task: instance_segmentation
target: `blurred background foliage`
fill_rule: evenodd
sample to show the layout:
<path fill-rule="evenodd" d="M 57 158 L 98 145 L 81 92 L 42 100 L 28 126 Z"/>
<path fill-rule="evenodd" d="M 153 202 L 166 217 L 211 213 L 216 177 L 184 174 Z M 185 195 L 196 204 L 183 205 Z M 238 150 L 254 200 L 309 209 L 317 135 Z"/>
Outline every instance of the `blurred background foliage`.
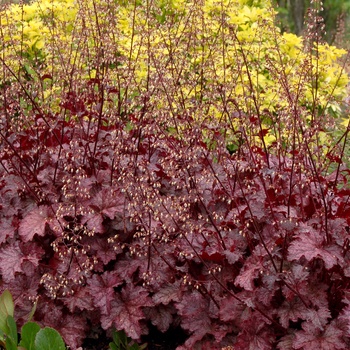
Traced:
<path fill-rule="evenodd" d="M 324 0 L 323 5 L 320 9 L 319 15 L 323 18 L 325 26 L 324 39 L 330 44 L 336 44 L 348 48 L 350 45 L 348 44 L 350 37 L 350 0 Z M 308 0 L 275 0 L 274 2 L 279 14 L 278 13 L 279 24 L 282 30 L 300 35 L 304 34 L 305 30 L 306 30 L 305 19 L 308 9 L 314 6 L 316 1 Z"/>
<path fill-rule="evenodd" d="M 350 0 L 323 0 L 323 10 L 319 12 L 323 19 L 324 19 L 325 27 L 324 39 L 330 44 L 334 44 L 345 48 L 349 48 L 350 34 Z M 274 0 L 274 4 L 278 12 L 278 20 L 282 31 L 291 32 L 299 35 L 303 35 L 306 29 L 305 22 L 305 17 L 307 12 L 310 7 L 314 6 L 315 0 Z M 31 0 L 0 0 L 0 4 L 11 3 L 29 3 Z"/>

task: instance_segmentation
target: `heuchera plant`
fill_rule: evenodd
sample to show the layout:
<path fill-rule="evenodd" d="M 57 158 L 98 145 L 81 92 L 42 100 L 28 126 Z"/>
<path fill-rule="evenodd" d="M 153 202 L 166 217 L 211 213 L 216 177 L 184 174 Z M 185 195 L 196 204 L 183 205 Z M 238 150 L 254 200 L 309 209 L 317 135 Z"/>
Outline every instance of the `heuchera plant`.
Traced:
<path fill-rule="evenodd" d="M 349 161 L 346 157 L 349 126 L 332 133 L 326 144 L 321 142 L 338 123 L 317 100 L 317 75 L 311 61 L 305 60 L 300 78 L 313 74 L 313 103 L 301 105 L 298 99 L 298 86 L 289 87 L 289 71 L 279 71 L 271 60 L 267 73 L 280 84 L 283 104 L 272 111 L 260 108 L 258 95 L 253 83 L 246 85 L 251 94 L 246 110 L 231 97 L 225 97 L 225 86 L 216 86 L 223 99 L 214 102 L 221 107 L 226 118 L 197 118 L 208 103 L 206 99 L 193 99 L 191 108 L 176 108 L 173 86 L 164 79 L 163 70 L 158 71 L 158 78 L 147 76 L 147 90 L 143 81 L 138 92 L 128 95 L 129 79 L 126 75 L 115 80 L 109 79 L 110 57 L 103 56 L 103 48 L 95 47 L 100 56 L 92 57 L 93 63 L 103 68 L 92 77 L 75 78 L 75 72 L 61 83 L 59 103 L 55 100 L 51 109 L 43 93 L 56 90 L 45 82 L 57 79 L 53 75 L 18 72 L 5 60 L 1 60 L 5 79 L 1 81 L 0 178 L 0 289 L 11 291 L 16 305 L 18 323 L 24 321 L 34 301 L 38 303 L 34 319 L 41 324 L 58 330 L 72 349 L 77 349 L 93 328 L 124 330 L 127 337 L 137 341 L 146 335 L 151 324 L 163 332 L 178 324 L 189 334 L 186 342 L 177 349 L 219 349 L 232 346 L 236 349 L 347 349 L 350 345 L 350 295 L 349 233 L 350 217 Z M 157 90 L 168 97 L 168 104 L 158 105 Z M 265 135 L 274 132 L 275 141 L 267 143 Z M 241 66 L 242 72 L 250 72 L 248 61 Z"/>
<path fill-rule="evenodd" d="M 54 124 L 47 116 L 38 116 L 37 126 L 21 133 L 8 131 L 2 151 L 1 203 L 2 207 L 0 265 L 2 287 L 11 290 L 23 316 L 31 309 L 31 300 L 39 298 L 35 319 L 58 330 L 73 349 L 79 346 L 90 324 L 100 325 L 105 329 L 123 329 L 132 339 L 138 339 L 147 332 L 147 321 L 164 331 L 179 318 L 182 326 L 190 335 L 183 348 L 219 348 L 233 343 L 237 349 L 255 348 L 310 349 L 327 346 L 334 349 L 347 348 L 349 319 L 348 297 L 349 279 L 349 189 L 345 186 L 349 170 L 341 169 L 327 176 L 314 171 L 310 158 L 304 152 L 287 157 L 268 156 L 260 149 L 242 145 L 235 154 L 230 155 L 218 130 L 212 129 L 215 147 L 210 149 L 201 139 L 200 130 L 193 127 L 183 131 L 181 138 L 168 135 L 151 116 L 138 120 L 129 131 L 123 123 L 107 127 L 90 121 L 58 123 L 51 135 L 42 118 Z M 188 116 L 185 121 L 196 125 Z M 65 108 L 74 108 L 68 102 Z"/>

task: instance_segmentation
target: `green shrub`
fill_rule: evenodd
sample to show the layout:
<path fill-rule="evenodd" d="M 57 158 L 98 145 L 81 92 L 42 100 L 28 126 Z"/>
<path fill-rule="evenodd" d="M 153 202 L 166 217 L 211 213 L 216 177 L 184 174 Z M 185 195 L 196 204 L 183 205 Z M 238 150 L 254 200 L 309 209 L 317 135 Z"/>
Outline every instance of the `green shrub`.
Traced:
<path fill-rule="evenodd" d="M 3 75 L 2 81 L 27 80 L 41 92 L 36 97 L 42 106 L 58 112 L 62 93 L 66 86 L 83 91 L 85 82 L 90 79 L 102 80 L 117 91 L 115 98 L 106 109 L 118 106 L 118 112 L 130 112 L 130 102 L 133 109 L 139 107 L 136 101 L 129 102 L 132 97 L 150 94 L 150 102 L 155 108 L 169 111 L 170 116 L 192 110 L 196 118 L 231 119 L 234 127 L 238 128 L 242 120 L 231 116 L 238 110 L 248 115 L 255 114 L 260 116 L 270 136 L 269 143 L 282 135 L 271 127 L 276 119 L 282 119 L 288 130 L 288 116 L 294 108 L 299 107 L 306 123 L 313 122 L 323 114 L 340 116 L 340 103 L 346 94 L 347 76 L 336 62 L 346 52 L 311 38 L 305 40 L 290 33 L 281 34 L 274 22 L 275 13 L 269 0 L 259 1 L 238 0 L 206 1 L 204 5 L 196 1 L 178 0 L 137 1 L 131 2 L 118 0 L 90 1 L 55 0 L 51 1 L 36 1 L 28 5 L 14 5 L 2 15 L 1 24 Z"/>

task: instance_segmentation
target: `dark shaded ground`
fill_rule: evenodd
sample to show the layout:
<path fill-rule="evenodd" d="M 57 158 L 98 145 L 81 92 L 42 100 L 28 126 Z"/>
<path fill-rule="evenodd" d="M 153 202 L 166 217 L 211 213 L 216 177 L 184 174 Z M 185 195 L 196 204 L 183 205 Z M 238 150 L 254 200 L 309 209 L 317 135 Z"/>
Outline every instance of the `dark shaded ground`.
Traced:
<path fill-rule="evenodd" d="M 158 331 L 155 327 L 150 327 L 150 331 L 149 335 L 144 339 L 148 344 L 147 350 L 175 350 L 177 346 L 182 345 L 188 337 L 180 327 L 174 329 L 169 329 L 166 333 L 162 333 Z"/>
<path fill-rule="evenodd" d="M 179 327 L 174 329 L 174 328 L 169 329 L 166 333 L 162 333 L 155 328 L 151 325 L 149 335 L 143 337 L 141 344 L 148 343 L 147 350 L 175 350 L 177 346 L 181 345 L 186 341 L 187 337 L 186 333 Z M 111 339 L 106 336 L 105 332 L 101 332 L 100 334 L 96 334 L 94 338 L 86 338 L 82 346 L 82 350 L 108 350 Z"/>

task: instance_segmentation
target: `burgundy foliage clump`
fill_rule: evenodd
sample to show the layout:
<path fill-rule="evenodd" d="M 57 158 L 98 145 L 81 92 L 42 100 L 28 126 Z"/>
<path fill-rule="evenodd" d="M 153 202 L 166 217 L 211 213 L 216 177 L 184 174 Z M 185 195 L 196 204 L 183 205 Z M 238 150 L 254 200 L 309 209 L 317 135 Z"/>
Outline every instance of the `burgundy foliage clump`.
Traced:
<path fill-rule="evenodd" d="M 350 347 L 350 190 L 346 182 L 350 170 L 336 166 L 330 173 L 320 172 L 305 148 L 299 152 L 269 152 L 251 143 L 244 133 L 234 152 L 229 152 L 223 130 L 228 126 L 199 123 L 187 115 L 181 115 L 171 129 L 141 107 L 140 112 L 112 118 L 71 92 L 60 105 L 66 114 L 64 118 L 37 110 L 28 124 L 19 131 L 3 112 L 0 153 L 0 258 L 1 290 L 8 288 L 14 296 L 18 318 L 24 320 L 36 300 L 35 320 L 57 329 L 72 349 L 78 348 L 91 330 L 96 328 L 124 330 L 134 340 L 142 339 L 151 324 L 163 332 L 180 324 L 189 336 L 179 349 L 220 349 L 228 345 L 237 349 L 346 349 Z"/>

